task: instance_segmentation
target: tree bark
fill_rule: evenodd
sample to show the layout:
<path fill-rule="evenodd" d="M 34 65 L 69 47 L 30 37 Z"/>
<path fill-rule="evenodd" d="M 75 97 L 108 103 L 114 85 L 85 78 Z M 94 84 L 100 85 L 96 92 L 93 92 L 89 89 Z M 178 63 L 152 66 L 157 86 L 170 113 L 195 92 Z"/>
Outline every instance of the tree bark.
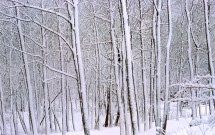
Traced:
<path fill-rule="evenodd" d="M 32 124 L 33 134 L 36 135 L 38 134 L 37 130 L 37 126 L 36 121 L 34 107 L 34 101 L 33 90 L 30 79 L 30 70 L 28 64 L 28 57 L 26 53 L 22 53 L 23 57 L 24 63 L 25 72 L 27 85 L 28 91 L 29 108 L 30 110 L 29 109 L 31 124 Z M 19 35 L 20 40 L 21 48 L 23 52 L 26 52 L 24 37 L 22 31 L 22 25 L 20 20 L 18 19 L 17 18 L 17 23 Z M 16 16 L 19 18 L 21 18 L 20 11 L 19 12 L 19 7 L 16 7 Z"/>
<path fill-rule="evenodd" d="M 124 135 L 125 134 L 125 130 L 124 117 L 123 119 L 124 115 L 122 103 L 122 100 L 120 83 L 119 68 L 118 63 L 119 65 L 118 60 L 118 54 L 116 42 L 115 36 L 114 25 L 114 15 L 112 4 L 112 0 L 109 0 L 110 10 L 110 15 L 111 21 L 110 25 L 111 33 L 111 39 L 113 47 L 114 61 L 114 67 L 115 79 L 117 90 L 117 96 L 118 106 L 119 112 L 117 113 L 117 117 L 118 119 L 118 115 L 120 118 L 120 135 Z M 119 116 L 120 113 L 121 116 Z"/>
<path fill-rule="evenodd" d="M 192 46 L 190 37 L 191 35 L 191 21 L 189 9 L 188 0 L 186 0 L 186 13 L 188 21 L 187 35 L 188 39 L 188 56 L 189 62 L 190 74 L 190 78 L 191 82 L 193 81 L 194 77 L 193 67 L 192 54 Z M 192 119 L 195 119 L 196 117 L 196 107 L 195 103 L 196 105 L 195 101 L 192 101 L 196 98 L 195 89 L 192 88 L 191 90 L 192 102 Z"/>
<path fill-rule="evenodd" d="M 82 54 L 81 49 L 79 27 L 79 15 L 78 6 L 79 0 L 74 0 L 74 6 L 75 12 L 74 10 L 75 17 L 74 15 L 75 24 L 74 22 L 75 26 L 74 31 L 75 31 L 75 35 L 77 51 L 77 55 L 79 71 L 80 82 L 80 86 L 81 90 L 79 94 L 80 99 L 81 111 L 82 115 L 82 119 L 84 130 L 85 135 L 90 135 L 90 131 L 88 119 L 87 113 L 88 113 L 87 107 L 86 94 L 86 87 L 84 71 L 84 67 L 82 59 Z"/>
<path fill-rule="evenodd" d="M 167 120 L 168 120 L 169 108 L 170 110 L 168 101 L 169 99 L 169 85 L 170 79 L 169 75 L 170 69 L 169 71 L 170 61 L 170 51 L 172 36 L 172 17 L 171 13 L 172 15 L 171 6 L 171 0 L 168 0 L 167 9 L 168 7 L 168 24 L 169 22 L 168 31 L 168 39 L 166 49 L 166 81 L 165 79 L 166 83 L 165 95 L 164 100 L 164 108 L 163 125 L 163 130 L 162 128 L 163 134 L 166 134 Z"/>
<path fill-rule="evenodd" d="M 209 21 L 208 17 L 209 13 L 208 4 L 208 0 L 204 0 L 204 10 L 205 24 L 206 40 L 206 42 L 208 50 L 208 54 L 209 68 L 211 76 L 215 76 L 214 68 L 213 63 L 212 51 L 211 46 L 210 36 L 209 27 Z M 210 113 L 213 114 L 214 112 L 214 100 L 212 99 L 210 99 Z M 215 79 L 214 77 L 211 79 L 211 83 L 214 88 L 215 85 Z M 214 90 L 210 92 L 210 96 L 213 96 L 215 93 L 215 91 Z"/>
<path fill-rule="evenodd" d="M 130 98 L 129 96 L 130 113 L 131 117 L 131 122 L 133 133 L 133 135 L 137 135 L 138 131 L 137 120 L 137 116 L 135 103 L 134 86 L 133 81 L 132 64 L 132 57 L 131 44 L 130 40 L 131 36 L 130 35 L 130 31 L 128 19 L 127 8 L 126 4 L 126 0 L 121 0 L 122 9 L 123 17 L 124 30 L 126 47 L 127 61 L 128 78 L 129 94 Z"/>

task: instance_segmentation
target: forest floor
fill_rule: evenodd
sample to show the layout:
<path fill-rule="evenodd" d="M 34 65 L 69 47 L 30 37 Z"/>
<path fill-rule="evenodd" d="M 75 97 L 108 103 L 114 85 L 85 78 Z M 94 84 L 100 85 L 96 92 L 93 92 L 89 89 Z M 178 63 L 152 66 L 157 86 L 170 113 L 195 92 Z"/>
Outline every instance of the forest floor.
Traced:
<path fill-rule="evenodd" d="M 206 107 L 204 106 L 201 107 L 201 111 L 203 115 L 204 115 L 202 119 L 197 118 L 197 120 L 196 121 L 192 121 L 191 114 L 191 109 L 189 108 L 184 108 L 182 114 L 181 118 L 178 119 L 180 120 L 176 120 L 177 104 L 175 103 L 171 103 L 171 105 L 169 115 L 169 119 L 167 125 L 167 135 L 215 135 L 215 115 L 206 115 L 209 111 L 209 107 L 207 107 L 207 113 L 206 111 Z M 76 131 L 69 132 L 65 135 L 84 135 L 83 129 L 82 128 L 82 124 L 80 110 L 75 110 L 74 114 L 74 118 Z M 91 135 L 120 135 L 120 130 L 119 126 L 115 127 L 108 128 L 101 126 L 103 127 L 99 130 L 91 130 Z M 156 129 L 154 126 L 149 130 L 144 132 L 143 129 L 144 125 L 142 124 L 141 123 L 140 130 L 140 135 L 155 135 L 156 133 Z M 22 129 L 21 125 L 19 125 L 19 135 L 24 135 L 24 131 Z M 28 113 L 24 113 L 22 114 L 27 116 L 25 117 L 24 118 L 26 124 L 28 121 Z M 51 135 L 59 135 L 63 134 L 58 131 L 57 133 L 51 133 Z M 61 126 L 61 120 L 60 113 L 58 119 L 60 123 Z M 8 129 L 6 130 L 10 131 L 9 127 L 11 126 L 7 125 Z M 209 123 L 206 121 L 210 120 L 211 122 Z M 26 125 L 28 129 L 30 125 Z M 193 126 L 190 127 L 191 122 Z M 73 126 L 69 125 L 69 128 Z M 68 122 L 71 124 L 73 122 Z M 154 125 L 154 124 L 155 123 L 151 124 Z"/>
<path fill-rule="evenodd" d="M 215 125 L 204 124 L 204 122 L 200 123 L 197 122 L 201 121 L 198 117 L 196 121 L 192 122 L 191 114 L 191 110 L 187 108 L 188 109 L 184 108 L 183 110 L 182 117 L 177 120 L 176 119 L 176 103 L 172 103 L 171 105 L 170 116 L 169 114 L 170 119 L 167 124 L 167 135 L 215 135 Z M 102 127 L 102 129 L 100 130 L 91 130 L 91 135 L 120 135 L 120 129 L 119 127 L 115 127 L 109 128 Z M 143 135 L 155 135 L 156 133 L 156 128 L 154 127 L 149 130 L 145 132 L 143 130 L 144 125 L 142 123 L 141 126 L 141 132 L 138 134 Z M 69 132 L 65 135 L 84 135 L 84 133 L 81 128 L 77 129 L 80 131 L 70 132 Z M 203 116 L 205 113 L 205 107 L 203 106 L 202 105 L 201 109 Z M 204 116 L 202 120 L 204 119 L 205 120 L 209 118 L 208 116 Z M 61 133 L 54 133 L 51 135 L 61 135 Z M 195 126 L 190 127 L 191 121 Z M 79 125 L 80 127 L 81 125 L 81 120 Z M 208 109 L 207 112 L 209 112 L 209 108 L 206 109 Z M 214 122 L 215 124 L 215 120 L 214 118 Z M 76 119 L 78 118 L 77 116 Z"/>
<path fill-rule="evenodd" d="M 191 127 L 189 126 L 191 119 L 192 118 L 182 118 L 178 120 L 180 121 L 174 120 L 170 120 L 168 121 L 167 130 L 167 135 L 215 135 L 215 127 L 204 124 L 203 124 L 196 126 Z M 120 135 L 120 128 L 118 127 L 113 127 L 111 128 L 103 128 L 100 130 L 93 130 L 91 131 L 91 135 Z M 141 131 L 139 134 L 142 135 L 155 135 L 156 133 L 155 127 L 153 128 L 152 128 L 146 132 Z M 69 132 L 65 135 L 84 135 L 84 132 L 82 131 L 78 131 L 74 132 Z M 61 133 L 54 133 L 51 135 L 61 135 Z M 142 127 L 144 126 L 142 125 L 141 125 Z"/>

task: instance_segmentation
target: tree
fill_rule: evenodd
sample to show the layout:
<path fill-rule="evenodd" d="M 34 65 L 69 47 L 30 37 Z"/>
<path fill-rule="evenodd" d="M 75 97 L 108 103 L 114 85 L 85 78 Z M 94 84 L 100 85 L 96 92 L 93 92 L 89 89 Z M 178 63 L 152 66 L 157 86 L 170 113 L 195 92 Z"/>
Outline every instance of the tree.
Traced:
<path fill-rule="evenodd" d="M 80 42 L 79 29 L 79 24 L 78 5 L 79 1 L 78 0 L 74 0 L 74 21 L 75 19 L 74 23 L 75 27 L 74 26 L 75 37 L 77 52 L 76 56 L 77 55 L 79 71 L 80 83 L 80 87 L 81 91 L 79 92 L 80 102 L 82 112 L 82 118 L 83 124 L 85 135 L 90 135 L 89 125 L 87 113 L 88 112 L 87 108 L 86 93 L 86 85 L 85 80 L 84 69 L 82 59 L 82 55 Z"/>
<path fill-rule="evenodd" d="M 170 55 L 171 40 L 172 38 L 172 21 L 171 4 L 171 0 L 168 0 L 168 5 L 167 3 L 168 9 L 168 20 L 169 26 L 168 31 L 169 31 L 168 35 L 168 39 L 166 49 L 166 88 L 165 92 L 164 105 L 164 109 L 163 124 L 163 134 L 167 133 L 166 132 L 167 122 L 168 118 L 169 104 L 168 102 L 169 98 L 169 84 L 170 78 L 169 80 L 169 75 L 170 69 L 169 71 Z"/>
<path fill-rule="evenodd" d="M 1 135 L 6 134 L 7 130 L 6 132 L 6 125 L 5 114 L 4 99 L 3 93 L 2 82 L 1 75 L 0 78 L 0 98 L 1 98 L 0 102 L 1 112 L 0 111 L 1 115 L 1 134 L 3 134 Z"/>
<path fill-rule="evenodd" d="M 118 67 L 119 61 L 118 62 L 119 57 L 118 59 L 118 54 L 115 35 L 114 21 L 114 17 L 112 4 L 112 0 L 109 0 L 110 10 L 110 15 L 111 21 L 110 25 L 111 33 L 111 39 L 113 47 L 114 61 L 114 67 L 115 79 L 117 90 L 117 96 L 118 106 L 120 117 L 120 135 L 124 135 L 125 133 L 125 126 L 124 121 L 125 117 L 122 104 L 122 100 L 120 83 L 120 79 L 119 72 L 120 72 Z"/>
<path fill-rule="evenodd" d="M 144 106 L 144 129 L 146 132 L 149 128 L 149 113 L 148 108 L 149 110 L 148 104 L 148 100 L 149 94 L 147 93 L 150 93 L 146 90 L 148 89 L 146 85 L 146 69 L 145 56 L 144 51 L 146 47 L 145 48 L 143 37 L 143 17 L 142 4 L 141 0 L 139 0 L 140 16 L 140 30 L 141 48 L 142 62 L 141 60 L 142 66 L 141 64 L 142 68 L 142 78 L 143 90 Z"/>
<path fill-rule="evenodd" d="M 188 51 L 188 55 L 190 70 L 190 78 L 191 82 L 192 82 L 194 78 L 193 65 L 192 56 L 192 52 L 191 37 L 190 39 L 191 33 L 191 21 L 189 9 L 188 1 L 186 0 L 186 12 L 188 23 L 187 31 L 188 33 L 187 32 L 188 43 L 188 47 L 189 47 Z M 194 100 L 196 96 L 195 91 L 193 88 L 191 91 L 193 103 L 192 104 L 192 118 L 195 119 L 196 117 L 196 107 L 195 102 Z"/>
<path fill-rule="evenodd" d="M 215 75 L 214 72 L 213 60 L 212 55 L 211 43 L 210 38 L 209 26 L 209 22 L 208 15 L 209 17 L 208 6 L 208 1 L 206 0 L 204 0 L 204 9 L 205 25 L 206 41 L 207 46 L 208 50 L 208 59 L 209 65 L 210 75 L 213 76 Z M 210 111 L 212 115 L 214 112 L 214 102 L 211 98 L 210 101 Z M 211 80 L 211 83 L 214 88 L 215 85 L 215 81 L 213 77 Z M 214 92 L 210 91 L 210 96 L 213 96 L 214 94 Z"/>
<path fill-rule="evenodd" d="M 131 122 L 133 133 L 133 135 L 137 135 L 138 131 L 137 122 L 137 118 L 135 102 L 134 87 L 133 80 L 132 63 L 132 55 L 130 39 L 130 30 L 128 20 L 128 16 L 126 8 L 126 2 L 125 0 L 121 0 L 122 12 L 123 16 L 124 32 L 125 32 L 124 34 L 126 46 L 127 65 L 128 75 L 128 85 L 129 89 L 128 91 L 130 97 L 129 98 L 129 105 L 131 118 Z"/>
<path fill-rule="evenodd" d="M 48 91 L 47 76 L 47 70 L 45 66 L 43 66 L 43 82 L 44 94 L 45 106 L 44 104 L 45 108 L 45 114 L 46 130 L 46 135 L 48 135 L 50 132 L 50 121 L 49 117 L 50 119 L 48 108 L 49 104 L 48 106 Z M 47 50 L 46 40 L 45 33 L 45 29 L 43 28 L 41 28 L 42 41 L 43 51 L 43 64 L 46 65 L 47 63 L 46 56 L 47 58 L 47 52 L 46 54 Z M 44 8 L 44 4 L 43 2 L 45 1 L 41 0 L 41 8 Z M 42 23 L 44 23 L 43 19 L 44 15 L 43 10 L 42 12 Z"/>
<path fill-rule="evenodd" d="M 156 24 L 156 36 L 157 52 L 157 63 L 156 67 L 157 66 L 156 83 L 157 88 L 156 91 L 156 107 L 154 108 L 158 109 L 156 111 L 157 114 L 156 115 L 156 134 L 162 134 L 161 127 L 161 95 L 160 97 L 161 89 L 161 0 L 159 0 L 157 5 L 156 4 L 157 2 L 154 0 L 154 5 L 156 9 L 157 13 Z"/>
<path fill-rule="evenodd" d="M 37 129 L 35 114 L 34 107 L 34 103 L 33 105 L 34 101 L 33 90 L 32 85 L 30 79 L 30 70 L 28 66 L 28 57 L 26 53 L 22 53 L 23 57 L 24 64 L 25 70 L 26 79 L 28 91 L 28 94 L 29 106 L 30 112 L 29 110 L 31 123 L 32 124 L 33 134 L 36 135 L 38 134 Z M 17 20 L 17 25 L 19 34 L 20 42 L 21 47 L 23 52 L 26 52 L 25 43 L 23 34 L 21 21 L 18 19 Z M 16 14 L 17 18 L 22 18 L 21 17 L 19 7 L 16 7 Z"/>

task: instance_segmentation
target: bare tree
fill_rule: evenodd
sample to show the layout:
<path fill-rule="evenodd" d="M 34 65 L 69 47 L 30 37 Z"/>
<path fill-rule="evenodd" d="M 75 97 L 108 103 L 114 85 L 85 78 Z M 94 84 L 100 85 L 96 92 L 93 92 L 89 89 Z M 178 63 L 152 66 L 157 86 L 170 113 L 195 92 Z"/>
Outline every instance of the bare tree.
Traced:
<path fill-rule="evenodd" d="M 114 14 L 113 10 L 114 12 L 112 5 L 112 0 L 109 0 L 110 10 L 110 15 L 111 21 L 110 25 L 111 33 L 111 39 L 113 47 L 114 61 L 114 67 L 115 79 L 117 90 L 117 95 L 118 105 L 120 117 L 120 135 L 124 135 L 125 133 L 124 114 L 122 100 L 120 82 L 119 69 L 118 65 L 119 63 L 118 58 L 119 60 L 118 55 L 117 47 L 116 43 L 114 22 Z"/>
<path fill-rule="evenodd" d="M 156 58 L 157 63 L 156 68 L 157 66 L 156 83 L 157 88 L 156 91 L 156 108 L 155 106 L 156 110 L 156 134 L 162 134 L 161 127 L 161 95 L 160 97 L 161 89 L 161 4 L 162 0 L 159 0 L 158 3 L 154 0 L 154 5 L 157 12 L 155 13 L 157 13 L 156 24 L 156 36 L 157 52 L 157 60 Z"/>
<path fill-rule="evenodd" d="M 78 0 L 74 0 L 74 23 L 75 27 L 74 29 L 75 33 L 75 37 L 77 52 L 78 53 L 74 55 L 77 55 L 79 71 L 80 83 L 81 91 L 79 92 L 80 102 L 82 112 L 82 118 L 83 124 L 85 135 L 90 135 L 89 125 L 87 112 L 88 112 L 87 108 L 86 93 L 86 87 L 84 71 L 83 63 L 82 58 L 81 46 L 80 42 L 79 23 L 79 14 L 78 5 L 79 1 Z"/>
<path fill-rule="evenodd" d="M 168 100 L 169 102 L 169 80 L 170 82 L 169 76 L 170 68 L 169 70 L 170 56 L 170 51 L 172 36 L 172 17 L 171 13 L 172 15 L 171 6 L 171 0 L 168 0 L 168 5 L 167 3 L 168 9 L 168 20 L 169 26 L 168 31 L 169 31 L 168 35 L 168 39 L 166 49 L 166 88 L 165 92 L 164 105 L 164 109 L 163 124 L 163 130 L 162 128 L 164 135 L 166 132 L 167 123 L 168 117 L 169 105 Z"/>
<path fill-rule="evenodd" d="M 190 80 L 193 81 L 194 77 L 193 67 L 192 54 L 192 50 L 191 37 L 190 39 L 191 33 L 191 21 L 189 9 L 188 1 L 186 0 L 186 12 L 188 23 L 187 33 L 188 32 L 187 34 L 188 38 L 188 47 L 189 47 L 188 51 L 188 55 L 190 70 Z M 196 117 L 196 109 L 195 102 L 193 102 L 192 105 L 192 114 L 194 120 Z M 191 93 L 192 95 L 192 99 L 193 101 L 196 96 L 195 91 L 193 88 Z"/>
<path fill-rule="evenodd" d="M 208 6 L 208 0 L 204 0 L 204 9 L 205 25 L 206 40 L 208 51 L 208 56 L 209 60 L 208 58 L 209 65 L 210 75 L 213 76 L 215 75 L 214 71 L 213 60 L 212 55 L 211 42 L 210 37 L 209 26 L 209 22 L 208 15 L 209 17 Z M 212 115 L 214 112 L 214 103 L 213 99 L 210 99 L 210 111 Z M 213 78 L 212 77 L 211 82 L 211 83 L 214 88 L 215 84 L 215 79 Z M 214 90 L 213 93 L 211 90 L 210 92 L 210 96 L 213 96 L 214 94 Z"/>
<path fill-rule="evenodd" d="M 24 64 L 25 70 L 26 79 L 28 91 L 28 94 L 29 106 L 30 112 L 29 110 L 31 123 L 32 124 L 33 134 L 36 135 L 38 134 L 37 129 L 36 119 L 35 115 L 34 106 L 34 101 L 33 90 L 30 78 L 30 70 L 28 64 L 28 57 L 26 53 L 22 53 L 23 57 Z M 23 52 L 26 52 L 25 43 L 23 33 L 21 21 L 18 19 L 17 20 L 17 25 L 19 34 L 20 42 L 21 47 Z M 21 17 L 19 7 L 16 7 L 16 14 L 17 18 L 22 18 Z"/>
<path fill-rule="evenodd" d="M 133 80 L 132 63 L 132 55 L 130 39 L 131 38 L 130 34 L 130 30 L 128 20 L 128 16 L 126 8 L 127 6 L 125 5 L 127 5 L 125 0 L 121 0 L 122 9 L 123 19 L 125 39 L 127 62 L 128 77 L 129 97 L 129 103 L 131 119 L 131 123 L 133 132 L 133 135 L 137 135 L 138 131 L 137 120 L 137 116 L 135 102 L 134 87 Z"/>

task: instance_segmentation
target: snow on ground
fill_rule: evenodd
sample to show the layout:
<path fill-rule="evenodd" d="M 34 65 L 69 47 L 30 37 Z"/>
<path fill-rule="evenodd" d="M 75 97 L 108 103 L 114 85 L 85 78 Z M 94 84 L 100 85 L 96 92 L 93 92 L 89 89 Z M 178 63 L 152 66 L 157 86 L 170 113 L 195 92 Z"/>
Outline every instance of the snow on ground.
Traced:
<path fill-rule="evenodd" d="M 168 121 L 167 130 L 167 135 L 215 135 L 215 128 L 211 127 L 213 126 L 203 125 L 193 127 L 189 127 L 189 126 L 191 119 L 192 118 L 182 118 L 178 120 L 180 121 L 174 120 L 170 120 Z M 100 130 L 91 130 L 91 134 L 94 135 L 120 135 L 120 128 L 118 127 L 113 127 L 111 128 L 103 128 Z M 141 135 L 155 135 L 156 133 L 155 127 L 153 127 L 153 128 L 145 132 L 142 131 L 138 134 Z M 77 131 L 75 132 L 70 132 L 65 135 L 84 135 L 84 132 L 82 131 Z M 51 135 L 61 135 L 61 133 L 54 133 Z M 141 125 L 142 127 L 144 126 L 142 125 Z"/>
<path fill-rule="evenodd" d="M 176 120 L 177 103 L 171 103 L 170 116 L 169 116 L 171 120 L 168 120 L 167 127 L 167 135 L 215 135 L 215 126 L 213 129 L 213 126 L 205 124 L 203 124 L 196 126 L 191 127 L 189 126 L 192 120 L 191 117 L 191 111 L 189 108 L 185 108 L 183 109 L 182 118 L 181 118 L 178 120 Z M 120 128 L 118 127 L 106 128 L 104 127 L 100 130 L 91 130 L 91 135 L 120 135 Z M 84 135 L 84 132 L 82 131 L 80 117 L 76 112 L 76 114 L 75 118 L 77 123 L 75 123 L 78 131 L 73 132 L 69 132 L 65 135 Z M 154 127 L 149 130 L 145 132 L 141 130 L 142 131 L 138 134 L 141 135 L 154 135 L 156 134 L 156 130 L 155 127 Z M 206 111 L 204 106 L 201 106 L 202 114 L 205 114 Z M 51 135 L 61 135 L 61 133 L 54 133 Z M 207 112 L 209 112 L 209 108 L 207 106 Z M 141 126 L 141 129 L 143 129 L 143 123 Z M 78 120 L 79 118 L 79 122 L 77 122 Z"/>
<path fill-rule="evenodd" d="M 190 124 L 192 120 L 191 117 L 191 111 L 188 107 L 183 109 L 182 117 L 177 121 L 176 119 L 176 115 L 177 107 L 176 103 L 171 103 L 171 107 L 169 115 L 170 119 L 167 124 L 167 135 L 215 135 L 215 126 L 214 126 L 212 125 L 208 125 L 208 123 L 204 124 L 202 122 L 199 126 L 199 121 L 206 121 L 210 119 L 214 125 L 215 125 L 215 115 L 208 116 L 204 116 L 203 119 L 197 119 L 196 123 L 193 124 L 198 126 L 194 126 L 190 127 Z M 84 135 L 84 133 L 82 129 L 82 124 L 80 111 L 76 108 L 74 112 L 75 125 L 76 131 L 69 132 L 65 135 Z M 118 127 L 114 127 L 108 128 L 102 127 L 102 129 L 100 130 L 91 130 L 91 135 L 120 135 L 120 128 Z M 154 135 L 156 134 L 156 130 L 154 126 L 149 130 L 145 132 L 143 130 L 143 123 L 141 126 L 141 131 L 138 135 Z M 28 123 L 28 113 L 24 112 L 21 112 L 22 116 L 24 116 L 25 123 Z M 23 131 L 21 126 L 19 123 L 19 135 L 24 135 L 24 131 Z M 206 112 L 205 108 L 206 109 L 203 105 L 201 108 L 203 116 Z M 58 119 L 61 126 L 61 115 L 60 113 L 56 115 L 58 115 Z M 57 133 L 53 133 L 50 135 L 60 135 L 62 134 L 58 131 Z M 8 128 L 8 132 L 10 129 L 10 125 L 7 125 Z M 28 124 L 26 124 L 27 128 L 28 129 L 29 129 Z M 69 118 L 69 121 L 71 121 L 71 118 Z M 7 119 L 9 120 L 9 115 Z M 105 119 L 103 116 L 103 120 Z M 209 112 L 209 110 L 206 111 Z M 20 121 L 17 122 L 20 123 Z M 214 118 L 214 123 L 213 121 Z"/>
<path fill-rule="evenodd" d="M 100 130 L 92 130 L 91 133 L 93 135 L 120 135 L 120 128 L 118 127 L 113 127 L 111 128 L 103 128 Z M 74 132 L 69 132 L 65 135 L 84 135 L 84 132 L 82 131 L 78 131 Z M 61 135 L 61 133 L 54 133 L 51 135 Z"/>

